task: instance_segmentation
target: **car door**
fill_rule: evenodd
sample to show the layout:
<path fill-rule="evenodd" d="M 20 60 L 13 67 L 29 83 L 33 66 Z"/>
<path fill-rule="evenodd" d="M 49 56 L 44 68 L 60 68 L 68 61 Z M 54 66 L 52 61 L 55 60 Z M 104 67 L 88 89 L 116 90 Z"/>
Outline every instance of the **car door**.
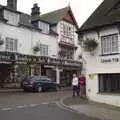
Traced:
<path fill-rule="evenodd" d="M 41 77 L 40 79 L 40 83 L 43 89 L 45 90 L 49 89 L 49 87 L 48 82 L 46 77 Z"/>
<path fill-rule="evenodd" d="M 47 81 L 48 81 L 49 89 L 54 89 L 55 87 L 55 85 L 53 81 L 51 80 L 53 79 L 48 78 Z"/>

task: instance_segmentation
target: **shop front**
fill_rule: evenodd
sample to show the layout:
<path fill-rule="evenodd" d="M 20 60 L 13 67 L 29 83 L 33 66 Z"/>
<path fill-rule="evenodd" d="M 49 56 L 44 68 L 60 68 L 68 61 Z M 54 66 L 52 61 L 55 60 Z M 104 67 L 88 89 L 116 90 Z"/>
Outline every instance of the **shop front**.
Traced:
<path fill-rule="evenodd" d="M 10 84 L 14 83 L 18 85 L 18 87 L 23 79 L 28 77 L 32 75 L 38 75 L 47 76 L 53 79 L 53 81 L 58 82 L 56 83 L 60 84 L 64 86 L 67 86 L 71 84 L 72 77 L 73 73 L 77 73 L 76 74 L 80 72 L 81 64 L 80 62 L 66 60 L 60 59 L 51 58 L 47 57 L 35 56 L 29 55 L 25 55 L 17 53 L 13 53 L 1 52 L 0 55 L 0 78 L 1 78 L 0 82 L 0 86 L 5 87 L 6 85 L 4 84 Z"/>

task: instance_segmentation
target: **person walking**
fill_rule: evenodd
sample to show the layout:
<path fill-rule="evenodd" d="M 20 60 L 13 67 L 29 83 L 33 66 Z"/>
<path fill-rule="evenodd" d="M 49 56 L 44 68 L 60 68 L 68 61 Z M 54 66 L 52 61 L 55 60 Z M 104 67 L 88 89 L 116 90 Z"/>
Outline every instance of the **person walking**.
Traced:
<path fill-rule="evenodd" d="M 73 88 L 73 97 L 75 97 L 75 92 L 78 96 L 79 95 L 78 91 L 78 87 L 79 81 L 77 76 L 75 75 L 77 74 L 73 74 L 72 84 Z"/>
<path fill-rule="evenodd" d="M 82 74 L 79 79 L 80 89 L 80 94 L 81 98 L 85 98 L 86 96 L 86 77 Z"/>

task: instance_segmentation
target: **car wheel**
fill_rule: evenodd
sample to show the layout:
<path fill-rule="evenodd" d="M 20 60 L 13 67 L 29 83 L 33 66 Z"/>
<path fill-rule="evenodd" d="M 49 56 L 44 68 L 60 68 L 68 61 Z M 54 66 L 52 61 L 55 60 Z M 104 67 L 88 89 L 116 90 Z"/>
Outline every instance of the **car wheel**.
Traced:
<path fill-rule="evenodd" d="M 42 92 L 42 87 L 38 87 L 37 92 Z"/>
<path fill-rule="evenodd" d="M 28 90 L 25 88 L 23 88 L 23 92 L 27 92 Z"/>

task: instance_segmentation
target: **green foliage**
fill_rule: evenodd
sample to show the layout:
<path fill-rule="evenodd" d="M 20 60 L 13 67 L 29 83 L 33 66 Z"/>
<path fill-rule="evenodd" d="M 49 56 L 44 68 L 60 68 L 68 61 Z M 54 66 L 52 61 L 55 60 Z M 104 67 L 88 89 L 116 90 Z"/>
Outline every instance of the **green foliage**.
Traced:
<path fill-rule="evenodd" d="M 98 44 L 98 42 L 94 39 L 89 39 L 87 38 L 83 43 L 83 45 L 85 50 L 90 52 L 95 50 L 97 48 Z"/>
<path fill-rule="evenodd" d="M 36 53 L 40 51 L 40 47 L 38 46 L 34 46 L 33 48 L 33 52 Z"/>
<path fill-rule="evenodd" d="M 0 40 L 0 45 L 3 45 L 4 43 L 4 41 L 2 40 Z"/>
<path fill-rule="evenodd" d="M 60 58 L 61 57 L 65 57 L 65 52 L 61 51 L 59 51 Z"/>

